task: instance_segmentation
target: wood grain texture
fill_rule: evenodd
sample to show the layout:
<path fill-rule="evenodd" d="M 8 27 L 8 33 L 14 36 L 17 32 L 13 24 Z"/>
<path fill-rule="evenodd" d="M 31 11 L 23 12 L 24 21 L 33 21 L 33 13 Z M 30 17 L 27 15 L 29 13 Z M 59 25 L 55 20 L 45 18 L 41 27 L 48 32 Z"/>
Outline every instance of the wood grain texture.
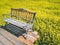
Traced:
<path fill-rule="evenodd" d="M 13 35 L 5 30 L 0 28 L 0 45 L 25 45 L 25 44 L 19 41 L 16 36 Z"/>

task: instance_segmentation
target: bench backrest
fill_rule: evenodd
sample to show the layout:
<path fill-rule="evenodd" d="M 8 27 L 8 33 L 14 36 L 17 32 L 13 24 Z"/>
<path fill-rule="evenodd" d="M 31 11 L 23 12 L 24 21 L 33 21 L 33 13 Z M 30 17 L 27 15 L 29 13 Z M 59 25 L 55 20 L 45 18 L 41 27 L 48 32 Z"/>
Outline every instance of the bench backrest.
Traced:
<path fill-rule="evenodd" d="M 16 19 L 25 21 L 29 23 L 33 23 L 35 18 L 36 13 L 35 12 L 31 12 L 22 8 L 18 9 L 11 8 L 11 18 L 14 18 L 15 16 Z"/>

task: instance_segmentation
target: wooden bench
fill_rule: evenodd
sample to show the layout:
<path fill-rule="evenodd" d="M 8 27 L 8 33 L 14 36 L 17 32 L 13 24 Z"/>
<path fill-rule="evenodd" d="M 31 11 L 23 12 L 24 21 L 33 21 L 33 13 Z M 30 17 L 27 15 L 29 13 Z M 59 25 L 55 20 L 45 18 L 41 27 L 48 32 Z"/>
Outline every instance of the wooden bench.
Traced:
<path fill-rule="evenodd" d="M 7 26 L 4 28 L 10 28 L 12 31 L 11 27 L 15 26 L 18 27 L 22 28 L 24 30 L 28 30 L 33 28 L 35 16 L 37 14 L 34 12 L 32 12 L 22 8 L 18 9 L 11 8 L 11 14 L 10 15 L 8 14 L 3 14 L 4 18 L 4 21 L 8 23 L 6 24 L 10 24 L 14 25 L 9 27 Z"/>

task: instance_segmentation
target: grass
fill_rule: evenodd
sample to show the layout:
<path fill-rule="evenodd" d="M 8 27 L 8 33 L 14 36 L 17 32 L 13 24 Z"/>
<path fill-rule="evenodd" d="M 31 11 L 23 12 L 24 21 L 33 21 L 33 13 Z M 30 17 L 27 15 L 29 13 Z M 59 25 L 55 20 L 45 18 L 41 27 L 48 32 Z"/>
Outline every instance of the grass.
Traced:
<path fill-rule="evenodd" d="M 7 14 L 5 13 L 9 14 L 10 13 L 10 9 L 13 8 L 24 8 L 32 11 L 36 11 L 36 17 L 34 27 L 37 32 L 38 30 L 38 32 L 40 36 L 40 38 L 36 41 L 35 45 L 60 45 L 60 0 L 9 0 L 11 1 L 7 0 L 0 0 L 0 25 L 5 25 L 5 23 L 3 19 L 3 15 L 1 14 Z"/>

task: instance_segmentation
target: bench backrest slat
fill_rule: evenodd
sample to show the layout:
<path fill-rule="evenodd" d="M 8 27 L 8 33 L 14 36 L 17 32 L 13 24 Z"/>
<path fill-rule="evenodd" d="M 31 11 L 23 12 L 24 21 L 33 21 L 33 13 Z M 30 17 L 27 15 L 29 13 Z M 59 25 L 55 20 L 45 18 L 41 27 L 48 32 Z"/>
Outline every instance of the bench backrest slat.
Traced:
<path fill-rule="evenodd" d="M 22 8 L 18 9 L 11 8 L 11 16 L 12 18 L 15 17 L 18 19 L 21 19 L 26 21 L 30 23 L 33 23 L 34 21 L 35 15 L 36 13 L 35 12 L 31 12 Z"/>

